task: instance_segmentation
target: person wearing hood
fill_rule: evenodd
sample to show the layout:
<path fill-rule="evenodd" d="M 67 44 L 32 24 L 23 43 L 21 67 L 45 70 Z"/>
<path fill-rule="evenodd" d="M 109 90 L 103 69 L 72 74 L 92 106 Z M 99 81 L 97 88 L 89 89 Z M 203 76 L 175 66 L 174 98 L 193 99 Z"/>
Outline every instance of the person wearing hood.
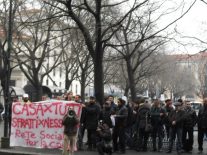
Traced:
<path fill-rule="evenodd" d="M 199 109 L 198 116 L 198 123 L 197 121 L 198 127 L 198 148 L 199 152 L 197 153 L 201 154 L 203 151 L 203 142 L 204 134 L 207 134 L 207 98 L 205 98 L 203 102 L 203 106 Z"/>
<path fill-rule="evenodd" d="M 138 129 L 137 127 L 138 131 L 138 145 L 136 149 L 136 151 L 142 151 L 146 152 L 147 150 L 147 144 L 149 136 L 149 132 L 145 130 L 146 125 L 149 121 L 150 123 L 150 109 L 151 107 L 149 103 L 145 103 L 145 99 L 143 97 L 140 101 L 139 110 L 138 108 L 137 117 L 137 123 Z"/>
<path fill-rule="evenodd" d="M 185 150 L 187 152 L 191 152 L 193 148 L 194 137 L 193 136 L 194 127 L 197 122 L 197 116 L 195 111 L 191 106 L 191 105 L 190 101 L 186 101 L 184 106 L 185 116 L 185 120 L 184 120 L 182 136 L 183 150 Z M 187 137 L 188 134 L 188 139 Z"/>

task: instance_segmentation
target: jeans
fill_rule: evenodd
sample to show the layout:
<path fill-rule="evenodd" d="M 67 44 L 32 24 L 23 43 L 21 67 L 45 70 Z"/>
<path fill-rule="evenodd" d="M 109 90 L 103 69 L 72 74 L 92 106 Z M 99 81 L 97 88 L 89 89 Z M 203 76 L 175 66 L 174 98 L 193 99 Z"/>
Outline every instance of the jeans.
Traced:
<path fill-rule="evenodd" d="M 169 145 L 168 150 L 170 150 L 171 151 L 173 147 L 173 143 L 176 137 L 177 137 L 176 148 L 177 151 L 181 151 L 182 147 L 182 128 L 178 127 L 172 127 L 170 128 L 169 137 Z"/>

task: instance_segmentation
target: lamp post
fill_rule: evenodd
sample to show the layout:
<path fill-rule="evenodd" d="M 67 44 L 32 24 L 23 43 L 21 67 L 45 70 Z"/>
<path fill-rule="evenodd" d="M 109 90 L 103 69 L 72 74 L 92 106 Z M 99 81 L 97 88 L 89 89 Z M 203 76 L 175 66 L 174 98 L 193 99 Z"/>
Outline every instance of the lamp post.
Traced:
<path fill-rule="evenodd" d="M 8 49 L 7 47 L 7 52 L 5 52 L 4 57 L 4 70 L 5 74 L 4 89 L 3 87 L 4 92 L 5 110 L 4 130 L 4 137 L 1 138 L 1 147 L 4 148 L 9 148 L 10 146 L 9 134 L 8 133 L 9 121 L 12 121 L 9 119 L 10 115 L 9 106 L 11 106 L 11 98 L 9 90 L 10 78 L 11 73 L 10 60 L 10 55 L 12 47 L 12 28 L 13 24 L 12 13 L 12 0 L 10 0 L 9 5 L 9 17 L 8 24 L 7 39 Z"/>

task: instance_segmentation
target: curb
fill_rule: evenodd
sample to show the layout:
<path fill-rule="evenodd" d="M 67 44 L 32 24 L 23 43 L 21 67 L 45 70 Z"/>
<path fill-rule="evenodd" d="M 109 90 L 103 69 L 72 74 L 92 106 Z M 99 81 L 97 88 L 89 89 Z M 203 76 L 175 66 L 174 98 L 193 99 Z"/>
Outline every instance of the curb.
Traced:
<path fill-rule="evenodd" d="M 12 150 L 5 150 L 7 149 L 3 150 L 5 149 L 0 149 L 0 155 L 41 155 L 38 153 L 36 153 L 24 152 Z"/>

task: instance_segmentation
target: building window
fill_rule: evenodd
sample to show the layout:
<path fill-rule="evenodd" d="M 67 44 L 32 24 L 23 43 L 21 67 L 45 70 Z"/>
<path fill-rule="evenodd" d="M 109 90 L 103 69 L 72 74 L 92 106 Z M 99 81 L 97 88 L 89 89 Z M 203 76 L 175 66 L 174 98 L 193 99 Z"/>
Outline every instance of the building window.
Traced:
<path fill-rule="evenodd" d="M 59 87 L 61 87 L 62 83 L 60 81 L 59 83 Z"/>

